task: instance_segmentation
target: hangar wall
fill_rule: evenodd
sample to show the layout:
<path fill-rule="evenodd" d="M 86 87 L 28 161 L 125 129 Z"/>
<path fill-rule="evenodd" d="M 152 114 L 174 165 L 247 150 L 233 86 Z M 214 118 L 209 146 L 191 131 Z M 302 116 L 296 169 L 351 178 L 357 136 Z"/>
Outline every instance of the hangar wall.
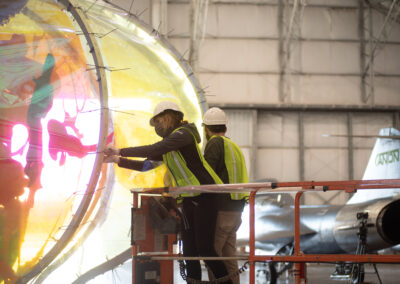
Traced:
<path fill-rule="evenodd" d="M 226 110 L 229 118 L 228 135 L 244 149 L 252 181 L 274 179 L 280 181 L 361 179 L 375 138 L 356 138 L 351 135 L 377 135 L 381 127 L 399 127 L 400 93 L 400 47 L 399 4 L 392 5 L 391 1 L 382 1 L 379 8 L 373 5 L 374 1 L 352 0 L 307 0 L 297 1 L 275 0 L 200 0 L 193 2 L 198 4 L 197 8 L 188 0 L 119 0 L 113 2 L 150 23 L 164 34 L 180 53 L 191 63 L 204 90 L 209 106 L 218 106 Z M 342 203 L 348 197 L 332 193 L 325 193 L 320 196 L 306 196 L 306 203 Z M 327 137 L 323 134 L 342 134 L 348 137 Z"/>

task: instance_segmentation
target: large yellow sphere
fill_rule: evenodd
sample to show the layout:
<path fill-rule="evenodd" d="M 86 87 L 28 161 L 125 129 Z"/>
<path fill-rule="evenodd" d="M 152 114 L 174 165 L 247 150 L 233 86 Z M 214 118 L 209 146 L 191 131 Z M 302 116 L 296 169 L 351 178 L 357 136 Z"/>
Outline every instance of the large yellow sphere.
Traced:
<path fill-rule="evenodd" d="M 16 167 L 4 167 L 1 177 L 0 216 L 0 246 L 7 249 L 0 251 L 0 259 L 7 261 L 0 271 L 7 271 L 0 278 L 14 280 L 22 275 L 27 281 L 41 271 L 41 277 L 51 283 L 63 276 L 66 284 L 72 282 L 77 275 L 105 261 L 129 247 L 131 188 L 162 186 L 165 168 L 161 167 L 145 173 L 131 171 L 101 164 L 100 151 L 109 142 L 118 147 L 145 145 L 159 140 L 149 122 L 156 104 L 164 100 L 174 101 L 184 111 L 185 119 L 200 126 L 202 110 L 206 107 L 204 100 L 198 93 L 199 88 L 189 68 L 161 36 L 144 25 L 135 17 L 100 1 L 58 1 L 29 0 L 25 1 L 13 1 L 3 6 L 0 30 L 0 161 L 11 161 Z M 22 180 L 16 187 L 5 184 L 8 174 Z"/>

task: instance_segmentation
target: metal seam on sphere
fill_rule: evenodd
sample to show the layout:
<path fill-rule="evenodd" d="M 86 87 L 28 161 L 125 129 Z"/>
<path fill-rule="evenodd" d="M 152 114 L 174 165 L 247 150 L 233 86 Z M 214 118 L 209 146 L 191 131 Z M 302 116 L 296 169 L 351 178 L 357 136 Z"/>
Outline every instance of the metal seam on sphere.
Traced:
<path fill-rule="evenodd" d="M 196 78 L 194 74 L 192 69 L 188 63 L 172 44 L 167 40 L 163 34 L 159 33 L 157 39 L 161 42 L 164 47 L 171 52 L 173 56 L 180 65 L 184 71 L 187 76 L 187 78 L 192 84 L 196 93 L 202 114 L 208 109 L 208 105 L 204 93 L 204 91 L 199 82 Z M 127 10 L 120 7 L 108 0 L 104 0 L 104 2 L 117 9 L 123 11 L 129 15 L 127 16 L 135 18 L 135 22 L 139 24 L 142 29 L 150 35 L 155 29 L 145 22 L 138 17 L 141 15 L 136 15 Z"/>
<path fill-rule="evenodd" d="M 43 268 L 50 264 L 66 246 L 73 236 L 82 220 L 91 201 L 100 173 L 102 165 L 102 157 L 97 154 L 91 176 L 87 188 L 86 193 L 67 228 L 59 240 L 41 260 L 27 273 L 18 279 L 17 283 L 25 283 L 33 278 L 43 270 Z M 104 108 L 100 115 L 100 127 L 99 140 L 97 150 L 99 152 L 105 147 L 107 138 L 108 122 L 108 90 L 105 69 L 99 67 L 104 65 L 95 37 L 88 24 L 85 22 L 83 12 L 80 8 L 76 8 L 70 0 L 60 0 L 60 3 L 66 7 L 81 28 L 90 47 L 92 56 L 95 63 L 97 72 L 99 76 L 100 92 L 100 100 L 102 108 Z"/>

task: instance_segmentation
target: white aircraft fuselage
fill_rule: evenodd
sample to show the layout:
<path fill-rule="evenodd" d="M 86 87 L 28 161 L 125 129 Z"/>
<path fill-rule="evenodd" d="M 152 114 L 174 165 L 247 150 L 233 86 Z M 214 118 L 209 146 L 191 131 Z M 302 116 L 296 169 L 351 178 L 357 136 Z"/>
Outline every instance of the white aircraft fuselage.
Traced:
<path fill-rule="evenodd" d="M 368 213 L 367 230 L 367 252 L 376 251 L 400 244 L 400 230 L 397 224 L 397 220 L 400 215 L 400 189 L 372 189 L 370 190 L 358 190 L 345 205 L 327 205 L 301 206 L 300 213 L 301 250 L 306 253 L 322 254 L 339 253 L 355 253 L 358 242 L 359 219 L 357 221 L 357 213 Z M 294 205 L 283 205 L 277 202 L 268 202 L 270 194 L 265 194 L 256 197 L 255 229 L 256 247 L 274 253 L 287 244 L 292 243 L 294 239 Z M 400 179 L 400 163 L 399 159 L 400 147 L 400 139 L 377 138 L 364 175 L 362 180 L 381 179 Z M 246 207 L 243 216 L 243 224 L 238 232 L 238 245 L 248 244 L 248 218 Z M 400 136 L 400 131 L 393 128 L 385 128 L 380 131 L 379 136 Z"/>

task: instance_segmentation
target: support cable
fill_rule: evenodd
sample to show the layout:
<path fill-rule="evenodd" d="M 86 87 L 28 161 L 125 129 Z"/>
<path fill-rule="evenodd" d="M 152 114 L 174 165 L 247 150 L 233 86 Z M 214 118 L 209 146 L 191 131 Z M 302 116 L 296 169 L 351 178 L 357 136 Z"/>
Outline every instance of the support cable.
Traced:
<path fill-rule="evenodd" d="M 371 51 L 370 57 L 369 60 L 366 65 L 363 75 L 365 75 L 368 70 L 369 69 L 374 56 L 377 48 L 380 43 L 383 32 L 390 17 L 395 5 L 398 0 L 393 0 L 393 1 L 389 9 L 385 18 L 384 22 L 381 27 L 374 45 Z M 396 15 L 399 13 L 400 9 L 397 10 Z"/>
<path fill-rule="evenodd" d="M 59 254 L 67 245 L 73 237 L 78 229 L 80 224 L 83 219 L 90 204 L 101 172 L 103 156 L 97 154 L 96 156 L 93 168 L 85 194 L 75 213 L 72 217 L 72 219 L 67 228 L 58 241 L 29 272 L 19 278 L 16 283 L 19 284 L 26 283 L 32 279 L 42 271 L 44 267 L 48 266 Z M 100 52 L 100 49 L 94 36 L 93 35 L 89 25 L 85 20 L 85 16 L 82 10 L 74 6 L 71 0 L 61 0 L 60 3 L 64 5 L 71 14 L 81 28 L 85 35 L 87 41 L 90 47 L 95 65 L 100 66 L 104 66 Z M 99 94 L 102 107 L 108 107 L 108 88 L 105 70 L 100 68 L 95 68 L 99 77 Z M 108 121 L 108 111 L 101 112 L 99 137 L 97 149 L 98 152 L 105 147 L 107 139 Z"/>

